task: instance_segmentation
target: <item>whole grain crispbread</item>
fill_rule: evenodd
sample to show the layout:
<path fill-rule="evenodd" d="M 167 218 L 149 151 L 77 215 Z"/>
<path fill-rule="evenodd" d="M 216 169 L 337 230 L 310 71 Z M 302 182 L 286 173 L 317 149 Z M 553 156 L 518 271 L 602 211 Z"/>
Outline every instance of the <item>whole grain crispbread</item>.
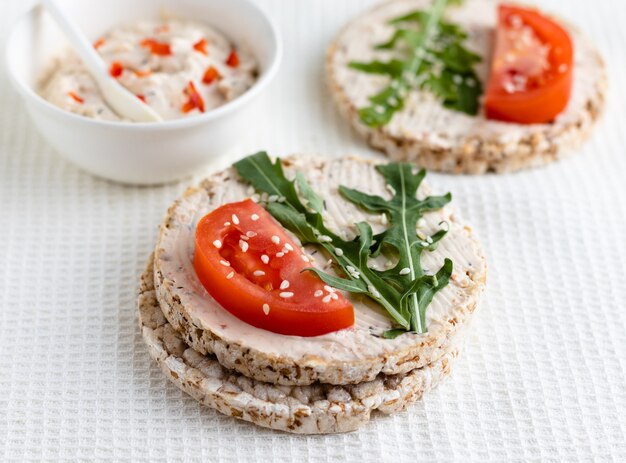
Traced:
<path fill-rule="evenodd" d="M 401 375 L 390 376 L 380 375 L 372 381 L 355 385 L 343 386 L 316 383 L 308 386 L 282 386 L 253 380 L 237 372 L 223 367 L 214 355 L 203 355 L 189 347 L 178 332 L 168 323 L 161 310 L 155 294 L 153 276 L 153 256 L 141 277 L 138 301 L 140 329 L 150 355 L 172 382 L 199 402 L 224 414 L 268 428 L 294 433 L 311 434 L 337 433 L 353 431 L 369 421 L 372 412 L 377 410 L 386 414 L 401 411 L 439 383 L 442 379 L 450 374 L 452 365 L 459 355 L 459 347 L 454 347 L 434 363 Z"/>
<path fill-rule="evenodd" d="M 404 107 L 387 125 L 377 128 L 369 127 L 360 121 L 358 110 L 369 105 L 368 97 L 376 94 L 387 85 L 387 78 L 350 69 L 347 63 L 354 61 L 388 60 L 387 51 L 373 51 L 374 46 L 386 41 L 394 31 L 387 20 L 417 9 L 423 9 L 430 4 L 430 0 L 395 0 L 383 3 L 347 24 L 328 48 L 326 60 L 326 75 L 329 88 L 340 113 L 348 120 L 357 133 L 364 137 L 371 146 L 382 151 L 394 160 L 407 160 L 427 169 L 458 174 L 504 173 L 542 165 L 562 158 L 575 151 L 589 135 L 604 107 L 607 84 L 607 70 L 600 53 L 578 29 L 559 19 L 569 30 L 575 46 L 574 82 L 571 99 L 567 107 L 552 123 L 524 125 L 487 120 L 482 113 L 474 117 L 444 108 L 439 101 L 426 92 L 411 92 Z M 454 22 L 461 24 L 469 33 L 467 46 L 484 58 L 475 68 L 483 84 L 487 83 L 497 7 L 495 0 L 467 0 L 459 7 L 449 7 L 447 12 Z"/>
<path fill-rule="evenodd" d="M 392 320 L 376 304 L 356 295 L 348 295 L 355 307 L 355 327 L 311 338 L 275 334 L 244 323 L 215 302 L 197 279 L 193 266 L 195 224 L 206 213 L 227 202 L 238 201 L 250 194 L 233 168 L 212 175 L 197 187 L 190 189 L 170 207 L 162 226 L 155 252 L 154 275 L 156 297 L 167 320 L 181 335 L 185 342 L 202 354 L 214 354 L 222 365 L 256 380 L 285 385 L 306 385 L 318 382 L 342 385 L 374 380 L 381 373 L 387 375 L 403 374 L 434 362 L 447 353 L 465 333 L 485 285 L 486 267 L 483 253 L 469 226 L 461 220 L 454 208 L 449 206 L 425 215 L 425 231 L 430 234 L 444 221 L 449 225 L 448 235 L 440 242 L 436 251 L 423 253 L 422 264 L 427 273 L 433 272 L 442 265 L 445 256 L 454 260 L 454 269 L 449 285 L 436 295 L 427 312 L 428 334 L 407 333 L 393 340 L 382 339 L 383 331 L 392 327 Z M 282 159 L 287 176 L 293 176 L 295 170 L 302 171 L 312 185 L 326 200 L 326 221 L 331 229 L 347 234 L 350 225 L 366 219 L 378 233 L 382 228 L 380 217 L 368 214 L 338 196 L 338 184 L 364 189 L 373 194 L 388 195 L 384 181 L 374 168 L 374 163 L 352 158 L 312 159 L 301 156 Z M 313 264 L 330 272 L 333 268 L 325 266 L 327 257 L 317 253 Z M 317 251 L 308 246 L 304 249 L 311 255 Z M 423 186 L 420 194 L 425 194 L 429 187 Z"/>

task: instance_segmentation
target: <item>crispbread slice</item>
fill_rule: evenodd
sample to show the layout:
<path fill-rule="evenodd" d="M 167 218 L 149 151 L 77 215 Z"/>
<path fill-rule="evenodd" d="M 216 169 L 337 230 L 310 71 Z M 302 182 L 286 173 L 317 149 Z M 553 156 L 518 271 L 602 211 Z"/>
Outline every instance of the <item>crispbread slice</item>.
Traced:
<path fill-rule="evenodd" d="M 369 105 L 368 97 L 375 95 L 389 83 L 386 77 L 356 71 L 347 67 L 350 61 L 388 60 L 390 56 L 384 51 L 372 51 L 375 45 L 386 41 L 394 31 L 387 21 L 413 10 L 426 8 L 431 4 L 430 0 L 394 0 L 385 2 L 347 24 L 327 49 L 326 74 L 329 87 L 340 112 L 360 135 L 364 137 L 372 147 L 379 149 L 395 160 L 408 160 L 428 169 L 460 174 L 504 173 L 545 164 L 561 158 L 573 152 L 589 135 L 604 106 L 607 83 L 606 67 L 600 53 L 578 29 L 559 19 L 568 29 L 574 41 L 575 55 L 573 92 L 568 107 L 552 123 L 525 125 L 506 123 L 488 120 L 482 114 L 471 116 L 444 108 L 433 96 L 425 92 L 411 92 L 404 106 L 385 127 L 372 128 L 365 125 L 359 120 L 358 109 Z M 483 84 L 487 83 L 497 7 L 496 0 L 466 0 L 460 7 L 448 7 L 447 14 L 452 21 L 462 25 L 469 34 L 468 47 L 483 57 L 476 70 Z"/>
<path fill-rule="evenodd" d="M 348 295 L 355 307 L 355 325 L 351 328 L 310 338 L 275 334 L 244 323 L 213 300 L 196 277 L 193 267 L 194 237 L 196 222 L 208 212 L 225 203 L 241 200 L 251 194 L 232 168 L 213 175 L 196 188 L 191 188 L 170 208 L 162 226 L 156 248 L 154 270 L 156 294 L 162 309 L 170 324 L 183 335 L 185 342 L 202 354 L 215 354 L 221 364 L 257 380 L 286 385 L 307 385 L 317 381 L 332 384 L 354 384 L 375 379 L 379 373 L 393 375 L 407 372 L 434 362 L 447 352 L 457 339 L 465 333 L 485 285 L 486 267 L 482 250 L 470 227 L 461 220 L 455 209 L 449 206 L 425 215 L 424 233 L 431 234 L 439 228 L 442 221 L 449 224 L 449 232 L 434 252 L 424 252 L 421 263 L 427 273 L 434 273 L 442 264 L 445 256 L 454 261 L 454 269 L 449 285 L 436 295 L 426 314 L 428 334 L 406 333 L 393 340 L 382 339 L 382 333 L 393 326 L 391 319 L 377 304 L 357 295 Z M 365 220 L 372 224 L 375 234 L 385 227 L 380 215 L 368 214 L 338 196 L 337 187 L 341 184 L 383 196 L 389 196 L 384 180 L 376 170 L 374 163 L 353 158 L 321 159 L 301 156 L 282 159 L 287 176 L 293 176 L 295 170 L 301 171 L 326 201 L 325 222 L 338 233 L 349 233 L 354 223 Z M 318 252 L 312 265 L 329 271 L 327 257 Z M 423 186 L 417 195 L 425 195 L 429 187 Z M 306 246 L 307 253 L 312 254 L 318 249 Z"/>
<path fill-rule="evenodd" d="M 159 306 L 154 289 L 152 255 L 141 278 L 138 301 L 139 323 L 142 335 L 151 356 L 170 380 L 181 389 L 203 404 L 231 416 L 265 427 L 295 433 L 313 434 L 334 433 L 353 431 L 369 421 L 371 412 L 376 410 L 388 414 L 402 410 L 438 384 L 441 379 L 449 375 L 453 363 L 460 353 L 456 346 L 433 363 L 401 375 L 390 376 L 380 375 L 372 381 L 351 386 L 335 386 L 317 383 L 307 386 L 281 386 L 253 380 L 237 372 L 224 368 L 213 355 L 202 355 L 188 346 L 180 335 L 166 320 Z"/>

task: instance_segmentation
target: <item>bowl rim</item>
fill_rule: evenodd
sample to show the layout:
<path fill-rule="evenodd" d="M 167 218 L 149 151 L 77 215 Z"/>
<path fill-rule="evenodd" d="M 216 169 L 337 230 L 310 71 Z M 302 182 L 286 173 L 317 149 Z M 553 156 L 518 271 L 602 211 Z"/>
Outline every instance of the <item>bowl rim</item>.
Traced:
<path fill-rule="evenodd" d="M 239 96 L 216 108 L 210 110 L 205 113 L 191 117 L 154 122 L 113 121 L 90 118 L 61 109 L 46 100 L 20 78 L 16 75 L 11 62 L 12 45 L 15 39 L 15 34 L 18 28 L 41 8 L 41 4 L 35 4 L 20 15 L 8 32 L 5 48 L 5 66 L 13 86 L 21 95 L 34 103 L 41 109 L 49 113 L 65 119 L 72 123 L 76 123 L 101 128 L 111 128 L 121 130 L 136 130 L 145 131 L 174 130 L 182 128 L 189 128 L 218 119 L 232 113 L 249 102 L 261 92 L 273 79 L 277 73 L 282 59 L 283 47 L 281 34 L 274 21 L 262 8 L 248 0 L 239 0 L 245 7 L 253 10 L 261 19 L 265 21 L 270 30 L 272 47 L 268 66 L 251 87 Z"/>

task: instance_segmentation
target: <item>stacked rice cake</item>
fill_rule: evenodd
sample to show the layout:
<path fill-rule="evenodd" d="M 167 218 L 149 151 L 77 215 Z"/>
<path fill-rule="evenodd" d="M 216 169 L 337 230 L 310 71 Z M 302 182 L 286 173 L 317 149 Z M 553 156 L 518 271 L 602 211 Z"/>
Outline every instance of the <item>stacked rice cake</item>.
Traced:
<path fill-rule="evenodd" d="M 365 297 L 348 294 L 355 310 L 355 327 L 313 337 L 286 336 L 269 332 L 244 323 L 214 301 L 196 277 L 193 267 L 195 225 L 204 215 L 223 204 L 245 199 L 251 192 L 232 167 L 214 175 L 186 193 L 170 208 L 162 226 L 156 249 L 142 277 L 138 304 L 141 329 L 151 355 L 172 381 L 199 401 L 223 413 L 270 428 L 297 433 L 328 433 L 352 431 L 368 421 L 373 410 L 390 413 L 404 409 L 449 374 L 458 355 L 485 282 L 486 268 L 483 253 L 471 230 L 449 206 L 425 215 L 421 231 L 430 234 L 445 221 L 450 230 L 436 251 L 424 253 L 422 264 L 426 273 L 435 273 L 447 256 L 454 262 L 454 270 L 449 284 L 435 296 L 427 312 L 428 332 L 424 334 L 406 333 L 394 339 L 384 339 L 381 334 L 392 327 L 392 321 L 382 309 Z M 383 229 L 385 219 L 365 212 L 340 197 L 337 190 L 340 184 L 383 196 L 389 195 L 382 178 L 371 163 L 355 159 L 339 159 L 319 161 L 294 157 L 283 161 L 286 176 L 292 178 L 299 170 L 326 202 L 325 223 L 334 231 L 348 237 L 353 233 L 353 224 L 366 219 L 376 232 Z M 304 249 L 315 267 L 332 272 L 326 256 L 308 244 Z M 428 187 L 422 186 L 417 196 L 428 194 Z"/>

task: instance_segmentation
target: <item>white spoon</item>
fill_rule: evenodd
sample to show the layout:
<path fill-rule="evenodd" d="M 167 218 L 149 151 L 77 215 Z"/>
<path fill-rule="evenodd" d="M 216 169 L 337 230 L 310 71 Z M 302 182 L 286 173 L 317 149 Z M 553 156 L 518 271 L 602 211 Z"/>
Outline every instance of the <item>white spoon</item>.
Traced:
<path fill-rule="evenodd" d="M 118 115 L 136 122 L 151 122 L 162 121 L 162 119 L 151 107 L 144 103 L 110 76 L 105 64 L 93 47 L 83 34 L 61 9 L 55 0 L 41 0 L 42 4 L 56 21 L 78 54 L 86 68 L 95 80 L 105 100 Z"/>

